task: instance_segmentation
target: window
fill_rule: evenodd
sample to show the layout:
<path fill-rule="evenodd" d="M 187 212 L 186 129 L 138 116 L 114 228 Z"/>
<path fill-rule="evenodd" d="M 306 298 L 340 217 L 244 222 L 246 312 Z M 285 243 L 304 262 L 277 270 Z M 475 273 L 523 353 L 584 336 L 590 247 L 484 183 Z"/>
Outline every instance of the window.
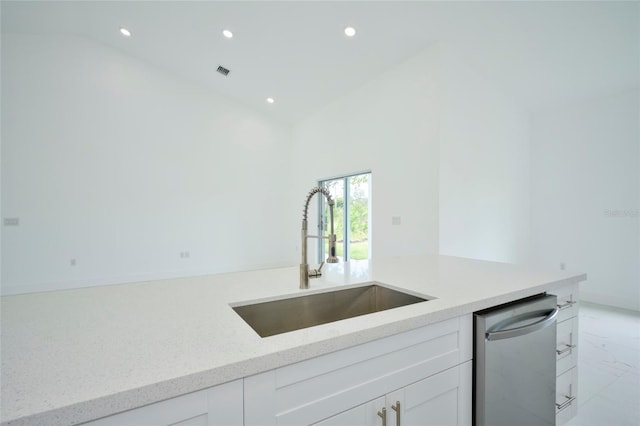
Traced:
<path fill-rule="evenodd" d="M 370 240 L 370 215 L 371 173 L 362 173 L 320 181 L 319 186 L 327 188 L 335 201 L 334 210 L 334 230 L 337 239 L 336 254 L 342 261 L 366 259 L 370 258 L 371 251 Z M 319 234 L 327 235 L 329 231 L 329 211 L 325 197 L 319 197 Z M 319 261 L 325 260 L 328 250 L 328 240 L 319 240 Z"/>

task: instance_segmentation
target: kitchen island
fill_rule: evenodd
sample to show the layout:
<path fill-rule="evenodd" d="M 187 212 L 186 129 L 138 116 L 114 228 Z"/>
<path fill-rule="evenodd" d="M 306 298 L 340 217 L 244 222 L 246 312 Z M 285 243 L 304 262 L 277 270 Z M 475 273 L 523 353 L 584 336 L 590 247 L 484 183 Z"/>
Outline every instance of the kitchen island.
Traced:
<path fill-rule="evenodd" d="M 63 425 L 78 424 L 264 373 L 297 363 L 464 316 L 476 311 L 544 292 L 574 285 L 586 279 L 586 275 L 560 271 L 544 271 L 508 264 L 434 255 L 415 255 L 324 266 L 322 278 L 311 280 L 311 290 L 298 290 L 299 267 L 235 273 L 2 297 L 2 378 L 1 411 L 2 425 Z M 232 306 L 249 301 L 264 301 L 355 285 L 373 281 L 428 296 L 429 301 L 268 337 L 263 339 L 233 311 Z"/>

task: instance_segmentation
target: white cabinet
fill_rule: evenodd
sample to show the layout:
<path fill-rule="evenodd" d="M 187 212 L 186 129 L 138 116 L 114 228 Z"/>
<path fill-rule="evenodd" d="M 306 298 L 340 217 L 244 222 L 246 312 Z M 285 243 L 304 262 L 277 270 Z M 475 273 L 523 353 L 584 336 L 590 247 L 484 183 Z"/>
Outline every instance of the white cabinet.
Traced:
<path fill-rule="evenodd" d="M 472 405 L 472 362 L 469 361 L 405 387 L 388 395 L 386 409 L 388 417 L 387 425 L 419 426 L 434 425 L 471 425 Z"/>
<path fill-rule="evenodd" d="M 347 425 L 352 426 L 371 426 L 377 424 L 381 424 L 382 417 L 386 416 L 385 399 L 384 397 L 380 397 L 333 416 L 316 423 L 312 426 L 343 426 Z"/>
<path fill-rule="evenodd" d="M 578 283 L 561 287 L 549 293 L 557 295 L 557 305 L 560 310 L 558 317 L 556 343 L 556 391 L 556 422 L 558 426 L 562 425 L 575 416 L 577 412 L 577 373 L 578 339 Z"/>
<path fill-rule="evenodd" d="M 385 425 L 389 426 L 466 425 L 471 425 L 472 371 L 472 362 L 468 361 L 460 365 L 456 366 L 376 399 L 365 403 L 316 423 L 312 426 L 360 426 Z"/>
<path fill-rule="evenodd" d="M 200 391 L 184 395 L 86 423 L 83 425 L 90 426 L 241 426 L 243 422 L 243 380 L 237 380 L 231 382 Z"/>
<path fill-rule="evenodd" d="M 393 398 L 400 400 L 402 413 L 410 420 L 430 409 L 436 411 L 434 424 L 470 424 L 471 400 L 472 316 L 467 315 L 416 329 L 245 378 L 245 425 L 332 425 L 352 421 L 356 424 L 383 424 L 370 422 L 372 415 L 385 408 L 389 426 L 394 424 Z M 380 397 L 389 396 L 383 406 L 379 405 Z M 424 417 L 415 424 L 426 424 Z"/>

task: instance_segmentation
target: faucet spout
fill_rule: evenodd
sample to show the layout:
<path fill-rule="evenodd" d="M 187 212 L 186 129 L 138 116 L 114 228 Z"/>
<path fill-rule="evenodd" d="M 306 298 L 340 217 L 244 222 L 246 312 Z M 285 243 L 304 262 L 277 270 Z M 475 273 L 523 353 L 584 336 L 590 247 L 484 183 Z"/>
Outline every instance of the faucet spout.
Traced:
<path fill-rule="evenodd" d="M 333 209 L 335 203 L 327 189 L 319 187 L 314 187 L 307 196 L 303 210 L 302 227 L 301 232 L 302 244 L 301 249 L 302 255 L 300 267 L 300 289 L 309 289 L 309 277 L 313 278 L 321 276 L 321 270 L 322 266 L 316 269 L 310 271 L 307 259 L 307 240 L 310 238 L 315 238 L 328 239 L 329 243 L 329 254 L 326 263 L 338 263 L 339 259 L 336 256 L 336 237 L 334 231 L 334 213 Z M 321 193 L 326 197 L 330 212 L 330 234 L 327 236 L 308 236 L 307 227 L 308 210 L 311 198 L 317 193 Z"/>

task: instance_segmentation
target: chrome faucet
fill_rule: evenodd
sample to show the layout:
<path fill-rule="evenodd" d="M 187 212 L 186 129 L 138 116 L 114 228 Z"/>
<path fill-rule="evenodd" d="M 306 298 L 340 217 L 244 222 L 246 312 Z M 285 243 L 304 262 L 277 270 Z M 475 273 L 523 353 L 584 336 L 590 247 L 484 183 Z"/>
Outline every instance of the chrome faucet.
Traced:
<path fill-rule="evenodd" d="M 325 262 L 324 260 L 317 269 L 310 270 L 307 260 L 307 239 L 311 238 L 328 239 L 329 243 L 329 254 L 326 263 L 338 263 L 339 259 L 336 256 L 336 236 L 334 233 L 334 219 L 333 215 L 334 201 L 326 188 L 316 187 L 311 190 L 307 196 L 303 211 L 302 228 L 301 234 L 302 238 L 302 244 L 301 248 L 302 254 L 302 258 L 300 266 L 300 289 L 309 289 L 309 278 L 315 278 L 321 276 L 321 270 Z M 330 234 L 326 236 L 319 235 L 319 236 L 308 235 L 307 230 L 307 220 L 309 203 L 311 199 L 317 193 L 321 193 L 326 197 L 330 212 Z"/>

